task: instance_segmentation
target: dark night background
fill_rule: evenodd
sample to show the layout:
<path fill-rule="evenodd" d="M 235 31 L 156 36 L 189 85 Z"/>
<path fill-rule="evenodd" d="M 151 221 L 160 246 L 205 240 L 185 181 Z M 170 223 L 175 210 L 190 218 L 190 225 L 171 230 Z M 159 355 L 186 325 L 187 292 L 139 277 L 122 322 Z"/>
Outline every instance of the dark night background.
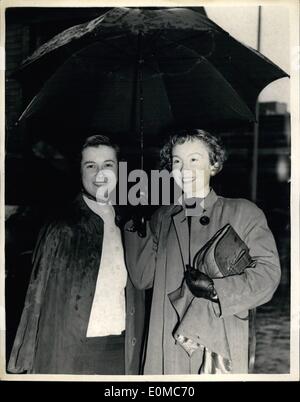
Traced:
<path fill-rule="evenodd" d="M 48 216 L 62 203 L 73 198 L 78 190 L 78 172 L 74 175 L 74 162 L 51 145 L 31 135 L 30 128 L 26 124 L 18 125 L 16 122 L 38 89 L 39 84 L 38 77 L 32 76 L 21 82 L 12 74 L 24 59 L 38 47 L 56 34 L 71 26 L 96 18 L 108 9 L 20 8 L 11 8 L 6 10 L 6 97 L 5 102 L 6 146 L 5 174 L 6 234 L 5 250 L 6 266 L 6 304 L 7 354 L 9 354 L 23 307 L 23 303 L 31 269 L 31 255 L 39 229 Z M 260 103 L 260 117 L 257 195 L 256 203 L 265 213 L 276 240 L 282 265 L 282 278 L 281 283 L 272 301 L 258 309 L 257 322 L 257 361 L 255 373 L 289 373 L 290 233 L 290 191 L 289 186 L 290 152 L 290 117 L 285 104 L 274 102 Z M 251 199 L 251 183 L 253 144 L 253 124 L 245 124 L 232 130 L 218 130 L 228 152 L 229 157 L 222 172 L 216 177 L 213 185 L 217 193 L 224 196 Z M 157 167 L 160 144 L 150 139 L 145 143 L 145 170 Z M 136 167 L 139 163 L 138 144 L 128 142 L 126 138 L 118 139 L 129 162 L 129 166 Z"/>

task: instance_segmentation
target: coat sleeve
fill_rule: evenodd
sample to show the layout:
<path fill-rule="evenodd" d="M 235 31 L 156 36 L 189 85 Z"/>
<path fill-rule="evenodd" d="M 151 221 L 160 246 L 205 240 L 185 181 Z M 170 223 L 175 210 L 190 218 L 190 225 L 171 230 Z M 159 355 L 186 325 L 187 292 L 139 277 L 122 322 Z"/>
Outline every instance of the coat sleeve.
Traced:
<path fill-rule="evenodd" d="M 252 309 L 269 301 L 272 297 L 279 283 L 281 274 L 278 254 L 274 238 L 268 226 L 264 213 L 252 203 L 246 201 L 240 206 L 240 211 L 237 228 L 242 238 L 248 246 L 250 255 L 255 262 L 255 266 L 247 268 L 243 274 L 214 279 L 214 283 L 220 303 L 221 316 L 238 315 L 246 310 Z"/>
<path fill-rule="evenodd" d="M 29 284 L 25 300 L 25 304 L 11 353 L 7 368 L 10 373 L 30 373 L 33 367 L 38 329 L 41 308 L 50 272 L 51 262 L 56 253 L 59 242 L 59 235 L 58 231 L 54 229 L 52 225 L 47 225 L 40 232 L 33 256 L 33 267 Z"/>
<path fill-rule="evenodd" d="M 133 222 L 129 222 L 125 227 L 125 233 L 124 237 L 125 247 L 125 256 L 127 267 L 131 281 L 137 289 L 148 289 L 152 287 L 154 279 L 156 263 L 156 257 L 158 245 L 158 233 L 157 229 L 158 225 L 158 220 L 155 213 L 150 222 L 147 220 L 146 227 L 146 236 L 143 238 L 139 236 L 137 232 L 131 232 L 129 229 Z"/>

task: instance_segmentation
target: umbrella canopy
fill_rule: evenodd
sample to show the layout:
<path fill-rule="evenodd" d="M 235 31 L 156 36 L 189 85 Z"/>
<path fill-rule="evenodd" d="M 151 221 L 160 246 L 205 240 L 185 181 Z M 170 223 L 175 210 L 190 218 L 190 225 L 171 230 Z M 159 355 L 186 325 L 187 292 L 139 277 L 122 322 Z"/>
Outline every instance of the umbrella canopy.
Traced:
<path fill-rule="evenodd" d="M 117 136 L 119 141 L 134 139 L 143 142 L 145 137 L 154 140 L 168 129 L 193 127 L 206 128 L 220 126 L 236 121 L 253 121 L 256 98 L 261 91 L 268 83 L 288 75 L 259 53 L 237 41 L 204 15 L 193 10 L 184 8 L 149 9 L 137 8 L 115 8 L 87 23 L 70 28 L 55 37 L 35 51 L 21 66 L 20 73 L 25 77 L 39 71 L 41 87 L 20 118 L 27 119 L 33 133 L 46 139 L 61 150 L 80 142 L 88 133 L 98 131 Z"/>

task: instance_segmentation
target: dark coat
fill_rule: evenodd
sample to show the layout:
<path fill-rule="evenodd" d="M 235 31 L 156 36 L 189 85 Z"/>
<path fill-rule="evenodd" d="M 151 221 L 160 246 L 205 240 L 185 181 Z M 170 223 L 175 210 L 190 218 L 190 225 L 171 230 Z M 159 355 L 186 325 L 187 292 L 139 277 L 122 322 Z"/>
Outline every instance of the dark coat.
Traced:
<path fill-rule="evenodd" d="M 102 250 L 103 230 L 103 220 L 91 211 L 80 195 L 62 216 L 44 228 L 40 234 L 33 258 L 33 268 L 21 319 L 8 365 L 8 370 L 13 373 L 59 373 L 74 374 L 74 361 L 77 352 L 86 337 L 88 322 L 94 295 Z M 129 278 L 126 289 L 126 306 L 127 310 L 125 344 L 125 374 L 138 374 L 139 370 L 144 318 L 144 292 L 135 290 Z"/>
<path fill-rule="evenodd" d="M 274 239 L 269 229 L 263 212 L 251 202 L 241 199 L 230 199 L 217 196 L 213 189 L 205 200 L 206 215 L 211 218 L 208 226 L 199 226 L 199 235 L 196 246 L 199 250 L 220 228 L 229 223 L 247 245 L 251 256 L 255 262 L 255 267 L 246 269 L 244 274 L 215 279 L 214 283 L 220 302 L 220 310 L 215 308 L 215 304 L 205 299 L 192 297 L 191 293 L 185 292 L 182 304 L 190 304 L 190 313 L 193 312 L 194 319 L 190 321 L 190 334 L 196 338 L 210 337 L 211 344 L 218 345 L 221 329 L 224 328 L 229 347 L 233 373 L 246 373 L 248 368 L 248 310 L 267 302 L 270 300 L 279 283 L 280 277 L 280 264 Z M 146 237 L 142 239 L 132 232 L 126 232 L 125 241 L 127 252 L 127 266 L 132 280 L 136 287 L 143 289 L 153 287 L 153 294 L 144 366 L 144 374 L 198 374 L 201 363 L 196 354 L 191 358 L 175 340 L 173 335 L 178 323 L 178 316 L 170 300 L 170 295 L 180 287 L 185 285 L 184 276 L 184 265 L 188 260 L 188 232 L 187 225 L 183 227 L 182 215 L 178 206 L 166 206 L 161 208 L 153 215 Z M 211 327 L 220 328 L 220 330 L 207 332 Z"/>

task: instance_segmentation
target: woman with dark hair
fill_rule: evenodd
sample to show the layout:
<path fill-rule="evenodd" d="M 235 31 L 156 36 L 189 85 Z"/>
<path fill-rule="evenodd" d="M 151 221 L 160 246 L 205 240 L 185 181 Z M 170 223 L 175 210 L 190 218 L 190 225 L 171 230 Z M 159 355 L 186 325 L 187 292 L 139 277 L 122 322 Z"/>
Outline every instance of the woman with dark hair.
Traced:
<path fill-rule="evenodd" d="M 33 268 L 21 319 L 8 365 L 8 371 L 14 373 L 63 374 L 138 374 L 143 327 L 144 307 L 144 291 L 135 291 L 127 274 L 124 257 L 121 232 L 119 226 L 121 221 L 118 208 L 111 205 L 110 197 L 117 181 L 118 159 L 119 148 L 106 137 L 99 134 L 87 139 L 82 148 L 80 165 L 82 190 L 73 203 L 64 209 L 63 213 L 41 231 L 33 257 Z"/>
<path fill-rule="evenodd" d="M 219 140 L 209 133 L 202 130 L 185 130 L 172 135 L 161 151 L 161 159 L 162 167 L 172 171 L 176 182 L 182 189 L 182 196 L 175 205 L 163 206 L 154 213 L 148 226 L 146 237 L 142 238 L 128 226 L 125 238 L 127 264 L 130 276 L 135 286 L 140 289 L 153 288 L 153 294 L 143 367 L 143 374 L 185 374 L 248 373 L 248 361 L 249 310 L 269 301 L 277 287 L 280 279 L 280 268 L 276 246 L 263 213 L 256 205 L 244 199 L 231 199 L 218 196 L 210 186 L 210 180 L 221 170 L 226 157 L 225 152 Z M 236 251 L 236 245 L 229 242 L 219 257 L 217 262 L 215 253 L 202 253 L 203 260 L 198 257 L 205 246 L 208 250 L 214 242 L 210 241 L 220 230 L 231 227 L 234 239 L 243 251 L 232 266 L 228 266 L 229 274 L 208 275 L 208 271 L 217 271 L 220 262 L 231 259 L 230 246 Z M 244 261 L 243 270 L 235 271 Z"/>

